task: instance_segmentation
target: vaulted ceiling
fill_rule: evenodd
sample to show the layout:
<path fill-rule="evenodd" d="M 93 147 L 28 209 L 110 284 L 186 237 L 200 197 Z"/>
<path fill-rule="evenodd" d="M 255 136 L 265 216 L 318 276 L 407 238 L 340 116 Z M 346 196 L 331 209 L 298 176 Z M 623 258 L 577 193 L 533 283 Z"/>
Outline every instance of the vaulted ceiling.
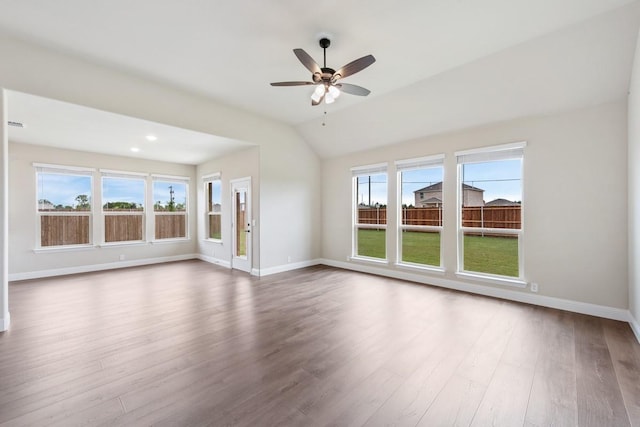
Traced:
<path fill-rule="evenodd" d="M 95 2 L 76 0 L 18 2 L 1 0 L 0 33 L 169 85 L 293 125 L 322 158 L 413 138 L 522 116 L 543 114 L 623 99 L 626 95 L 640 19 L 640 2 L 625 0 L 439 0 L 345 2 L 328 0 L 321 3 L 296 0 L 219 2 L 200 0 L 179 2 L 154 0 Z M 317 40 L 324 35 L 333 41 L 327 52 L 327 65 L 336 68 L 369 53 L 378 59 L 372 66 L 344 80 L 372 90 L 368 98 L 343 94 L 333 105 L 312 107 L 310 101 L 311 87 L 270 87 L 270 81 L 308 80 L 311 76 L 293 54 L 292 48 L 302 48 L 320 63 L 323 55 Z"/>

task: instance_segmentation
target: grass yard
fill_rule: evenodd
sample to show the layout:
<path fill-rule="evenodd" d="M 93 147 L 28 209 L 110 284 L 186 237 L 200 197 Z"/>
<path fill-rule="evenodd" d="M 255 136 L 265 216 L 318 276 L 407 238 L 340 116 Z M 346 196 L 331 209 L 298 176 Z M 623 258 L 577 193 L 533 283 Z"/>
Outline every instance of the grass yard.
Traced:
<path fill-rule="evenodd" d="M 508 237 L 478 236 L 464 235 L 464 270 L 514 277 L 518 277 L 518 239 Z M 435 266 L 440 266 L 440 233 L 403 232 L 402 261 Z M 358 255 L 383 259 L 386 258 L 386 238 L 384 230 L 358 229 Z"/>
<path fill-rule="evenodd" d="M 432 266 L 440 266 L 440 233 L 434 232 L 424 232 L 406 231 L 402 233 L 402 261 L 407 262 Z"/>
<path fill-rule="evenodd" d="M 464 270 L 470 271 L 487 273 L 513 277 L 518 277 L 518 238 L 510 237 L 476 236 L 464 235 Z"/>

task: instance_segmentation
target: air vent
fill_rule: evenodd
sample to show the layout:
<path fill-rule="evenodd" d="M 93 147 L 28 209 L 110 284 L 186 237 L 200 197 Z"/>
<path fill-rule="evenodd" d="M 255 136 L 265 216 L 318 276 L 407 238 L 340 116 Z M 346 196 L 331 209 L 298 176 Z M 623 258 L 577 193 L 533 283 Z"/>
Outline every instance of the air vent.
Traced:
<path fill-rule="evenodd" d="M 25 127 L 23 123 L 13 121 L 9 121 L 6 123 L 10 126 L 14 127 L 23 128 Z"/>

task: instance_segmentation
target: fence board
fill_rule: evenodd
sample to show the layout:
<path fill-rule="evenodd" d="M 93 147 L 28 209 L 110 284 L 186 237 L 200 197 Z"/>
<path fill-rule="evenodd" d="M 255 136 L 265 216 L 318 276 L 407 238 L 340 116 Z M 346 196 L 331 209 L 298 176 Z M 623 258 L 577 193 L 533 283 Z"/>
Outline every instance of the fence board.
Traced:
<path fill-rule="evenodd" d="M 143 215 L 105 215 L 105 242 L 139 241 L 143 239 Z"/>
<path fill-rule="evenodd" d="M 88 244 L 90 241 L 90 220 L 89 216 L 59 215 L 61 216 L 49 215 L 41 215 L 41 247 L 82 244 Z"/>
<path fill-rule="evenodd" d="M 155 239 L 182 238 L 186 237 L 186 214 L 169 214 L 165 215 L 161 214 L 156 214 L 155 219 Z"/>

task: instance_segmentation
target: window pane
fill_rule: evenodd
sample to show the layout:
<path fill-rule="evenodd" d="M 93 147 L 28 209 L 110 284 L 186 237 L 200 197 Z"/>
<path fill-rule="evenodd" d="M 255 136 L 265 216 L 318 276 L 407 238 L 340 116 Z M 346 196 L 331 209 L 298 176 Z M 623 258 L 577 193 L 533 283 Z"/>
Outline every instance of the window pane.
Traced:
<path fill-rule="evenodd" d="M 363 229 L 359 228 L 357 231 L 357 255 L 375 258 L 386 259 L 386 229 Z"/>
<path fill-rule="evenodd" d="M 464 233 L 464 270 L 469 271 L 515 277 L 519 277 L 518 246 L 518 236 L 500 236 L 482 235 L 479 233 Z"/>
<path fill-rule="evenodd" d="M 141 212 L 144 210 L 145 190 L 145 181 L 142 179 L 134 178 L 130 179 L 126 178 L 108 177 L 103 177 L 102 184 L 103 211 L 108 212 L 119 211 Z"/>
<path fill-rule="evenodd" d="M 377 174 L 379 175 L 363 176 L 357 177 L 357 199 L 358 207 L 357 222 L 360 224 L 387 224 L 386 210 L 387 204 L 387 178 L 386 174 Z"/>
<path fill-rule="evenodd" d="M 155 239 L 180 238 L 186 238 L 186 212 L 181 214 L 156 214 L 155 219 Z"/>
<path fill-rule="evenodd" d="M 208 202 L 209 212 L 214 212 L 218 213 L 221 212 L 221 180 L 216 180 L 208 183 L 209 192 L 208 190 Z"/>
<path fill-rule="evenodd" d="M 104 176 L 102 180 L 102 188 L 104 220 L 104 239 L 106 243 L 144 240 L 144 221 L 143 217 L 145 198 L 145 180 L 141 178 L 125 178 Z"/>
<path fill-rule="evenodd" d="M 39 213 L 52 212 L 84 212 L 84 215 L 40 215 L 40 247 L 89 244 L 90 240 L 91 217 L 87 214 L 91 211 L 92 177 L 88 175 L 77 175 L 69 173 L 59 173 L 37 172 L 37 208 Z"/>
<path fill-rule="evenodd" d="M 40 217 L 41 227 L 41 247 L 68 245 L 89 244 L 90 218 L 88 215 L 43 215 Z"/>
<path fill-rule="evenodd" d="M 214 239 L 221 239 L 221 215 L 208 215 L 209 223 L 209 238 Z"/>
<path fill-rule="evenodd" d="M 164 211 L 172 212 L 181 211 L 186 211 L 186 199 L 187 186 L 185 182 L 153 181 L 154 212 Z"/>
<path fill-rule="evenodd" d="M 213 180 L 215 181 L 206 182 L 205 185 L 207 201 L 207 238 L 220 240 L 221 238 L 221 181 L 219 180 Z"/>
<path fill-rule="evenodd" d="M 521 229 L 521 207 L 522 193 L 521 170 L 521 159 L 466 164 L 462 165 L 462 227 L 497 228 Z"/>
<path fill-rule="evenodd" d="M 155 219 L 155 239 L 186 238 L 187 183 L 178 181 L 166 181 L 154 180 L 153 185 L 154 211 L 156 212 Z"/>
<path fill-rule="evenodd" d="M 475 228 L 479 231 L 463 233 L 463 270 L 468 271 L 514 277 L 520 277 L 518 235 L 499 235 L 491 233 L 491 229 L 521 229 L 522 171 L 522 158 L 513 160 L 501 160 L 462 164 L 461 171 L 462 227 Z"/>
<path fill-rule="evenodd" d="M 404 225 L 442 227 L 443 193 L 443 170 L 441 166 L 419 169 L 402 171 L 399 175 L 401 187 L 401 197 L 402 205 L 400 223 Z M 435 266 L 440 266 L 440 232 L 431 230 L 417 230 L 402 230 L 399 236 L 399 244 L 401 248 L 401 262 L 407 262 Z"/>
<path fill-rule="evenodd" d="M 38 209 L 40 212 L 61 211 L 91 211 L 91 184 L 92 180 L 91 176 L 82 175 L 47 173 L 42 172 L 37 174 Z"/>
<path fill-rule="evenodd" d="M 104 219 L 105 229 L 105 242 L 113 242 L 136 241 L 143 240 L 143 216 L 139 214 L 134 215 L 105 215 Z"/>
<path fill-rule="evenodd" d="M 406 230 L 401 232 L 402 252 L 402 261 L 407 262 L 435 266 L 440 266 L 440 232 L 436 231 L 408 231 Z"/>

